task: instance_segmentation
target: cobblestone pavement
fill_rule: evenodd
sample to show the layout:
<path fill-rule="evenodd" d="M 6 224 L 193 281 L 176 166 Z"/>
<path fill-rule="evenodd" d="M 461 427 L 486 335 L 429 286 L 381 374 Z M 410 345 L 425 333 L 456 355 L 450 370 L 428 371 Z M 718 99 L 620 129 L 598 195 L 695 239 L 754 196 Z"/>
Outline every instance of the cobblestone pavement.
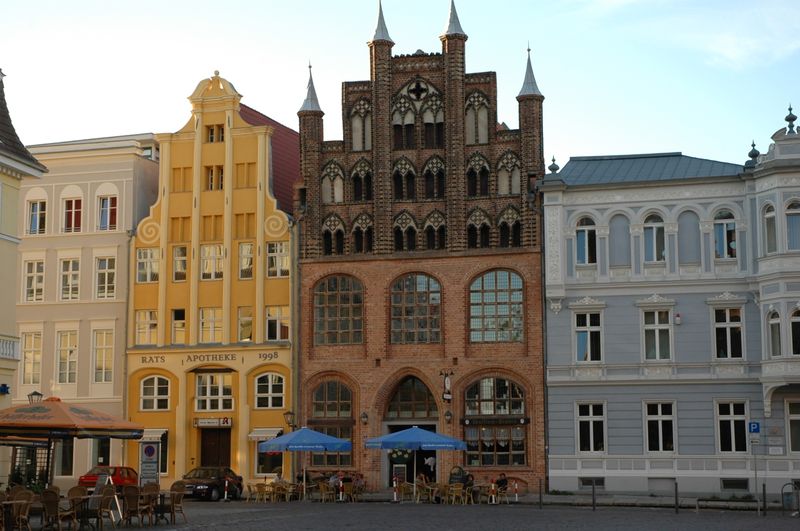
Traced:
<path fill-rule="evenodd" d="M 173 526 L 158 526 L 162 529 L 196 530 L 229 529 L 237 531 L 254 530 L 311 530 L 315 529 L 336 530 L 391 530 L 428 529 L 437 531 L 454 530 L 462 531 L 475 529 L 506 530 L 550 529 L 557 530 L 617 530 L 621 529 L 703 531 L 723 530 L 727 531 L 765 529 L 772 531 L 800 528 L 800 519 L 772 511 L 765 519 L 750 511 L 724 511 L 707 509 L 698 512 L 683 510 L 677 515 L 672 509 L 603 507 L 594 512 L 590 508 L 547 506 L 541 510 L 532 505 L 472 506 L 445 506 L 425 504 L 394 504 L 381 502 L 350 504 L 299 502 L 269 504 L 237 502 L 222 503 L 187 501 L 184 506 L 190 523 Z"/>

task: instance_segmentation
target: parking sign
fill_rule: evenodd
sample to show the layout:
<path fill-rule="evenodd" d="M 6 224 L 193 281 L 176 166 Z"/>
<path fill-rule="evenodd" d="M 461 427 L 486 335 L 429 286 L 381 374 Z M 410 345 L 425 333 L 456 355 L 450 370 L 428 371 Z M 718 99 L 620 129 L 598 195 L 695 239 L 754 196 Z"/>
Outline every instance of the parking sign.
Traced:
<path fill-rule="evenodd" d="M 760 423 L 758 422 L 749 422 L 748 429 L 749 433 L 753 434 L 757 434 L 760 433 Z"/>

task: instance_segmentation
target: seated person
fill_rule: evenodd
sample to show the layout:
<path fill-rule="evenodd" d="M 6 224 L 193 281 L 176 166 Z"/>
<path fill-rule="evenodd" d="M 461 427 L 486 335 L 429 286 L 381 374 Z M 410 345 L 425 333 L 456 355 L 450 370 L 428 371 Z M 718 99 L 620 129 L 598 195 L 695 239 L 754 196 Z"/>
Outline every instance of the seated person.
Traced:
<path fill-rule="evenodd" d="M 340 482 L 339 474 L 343 474 L 340 470 L 338 473 L 334 474 L 331 475 L 328 480 L 328 483 L 331 488 L 338 489 Z"/>
<path fill-rule="evenodd" d="M 422 472 L 421 472 L 417 475 L 416 480 L 416 482 L 418 486 L 423 486 L 427 485 L 427 476 Z"/>
<path fill-rule="evenodd" d="M 497 488 L 503 490 L 507 489 L 508 485 L 508 480 L 506 477 L 505 473 L 501 473 L 499 477 L 496 482 L 496 484 Z"/>
<path fill-rule="evenodd" d="M 468 474 L 465 479 L 464 481 L 464 485 L 465 489 L 468 489 L 474 486 L 474 478 L 473 474 Z"/>

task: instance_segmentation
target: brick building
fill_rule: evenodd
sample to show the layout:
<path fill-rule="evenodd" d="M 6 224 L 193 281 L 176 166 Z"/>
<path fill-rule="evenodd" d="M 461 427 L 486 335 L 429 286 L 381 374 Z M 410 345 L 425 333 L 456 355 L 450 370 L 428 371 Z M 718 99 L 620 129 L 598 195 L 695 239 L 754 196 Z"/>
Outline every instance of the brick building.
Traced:
<path fill-rule="evenodd" d="M 299 404 L 298 423 L 354 441 L 352 454 L 311 454 L 308 464 L 312 472 L 342 469 L 364 472 L 370 488 L 384 488 L 406 464 L 406 478 L 412 478 L 413 463 L 406 457 L 363 448 L 365 439 L 417 425 L 468 441 L 467 452 L 417 453 L 418 470 L 445 482 L 453 466 L 462 466 L 481 483 L 503 472 L 534 490 L 545 473 L 544 410 L 539 223 L 529 192 L 544 173 L 542 150 L 542 96 L 537 87 L 529 59 L 519 102 L 519 131 L 497 125 L 495 72 L 465 73 L 466 37 L 452 3 L 441 52 L 392 56 L 392 44 L 380 9 L 374 38 L 369 42 L 370 79 L 343 83 L 343 141 L 323 141 L 323 114 L 310 76 L 306 100 L 299 112 L 302 180 L 296 187 L 295 210 L 299 223 L 300 293 Z M 424 463 L 429 456 L 440 459 L 435 469 Z"/>

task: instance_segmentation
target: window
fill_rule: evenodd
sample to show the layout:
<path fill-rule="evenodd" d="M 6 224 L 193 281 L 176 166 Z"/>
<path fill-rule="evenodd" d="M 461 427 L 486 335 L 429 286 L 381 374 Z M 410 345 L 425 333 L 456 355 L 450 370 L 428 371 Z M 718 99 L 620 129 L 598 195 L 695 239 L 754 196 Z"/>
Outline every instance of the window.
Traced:
<path fill-rule="evenodd" d="M 323 251 L 324 255 L 342 255 L 344 252 L 344 233 L 342 229 L 337 229 L 332 232 L 327 229 L 323 231 Z"/>
<path fill-rule="evenodd" d="M 233 375 L 230 373 L 197 373 L 196 408 L 198 411 L 233 410 L 232 381 Z"/>
<path fill-rule="evenodd" d="M 32 201 L 28 203 L 28 221 L 27 234 L 44 234 L 46 230 L 46 201 L 42 200 L 40 201 Z"/>
<path fill-rule="evenodd" d="M 157 282 L 159 278 L 159 250 L 156 248 L 141 248 L 137 250 L 137 283 L 142 283 Z"/>
<path fill-rule="evenodd" d="M 71 233 L 76 232 L 81 232 L 82 204 L 82 199 L 77 198 L 75 199 L 66 199 L 64 202 L 64 217 L 63 232 Z"/>
<path fill-rule="evenodd" d="M 335 166 L 329 166 L 326 170 L 321 182 L 321 190 L 322 202 L 326 204 L 337 203 L 342 203 L 344 200 L 344 180 L 340 169 Z"/>
<path fill-rule="evenodd" d="M 490 229 L 488 224 L 482 222 L 479 226 L 472 223 L 467 227 L 467 244 L 468 248 L 487 248 L 490 244 Z"/>
<path fill-rule="evenodd" d="M 172 323 L 171 344 L 186 344 L 186 328 L 185 309 L 172 309 Z"/>
<path fill-rule="evenodd" d="M 253 340 L 253 333 L 252 322 L 253 318 L 252 307 L 238 307 L 238 342 L 249 342 Z"/>
<path fill-rule="evenodd" d="M 406 107 L 401 104 L 409 104 L 405 99 L 399 101 L 400 105 L 396 105 L 392 120 L 393 126 L 393 148 L 396 150 L 411 149 L 415 149 L 415 117 L 411 106 Z M 407 110 L 400 109 L 401 106 Z"/>
<path fill-rule="evenodd" d="M 583 403 L 578 405 L 578 430 L 579 434 L 578 438 L 579 452 L 601 452 L 605 451 L 605 425 L 604 404 L 600 403 Z"/>
<path fill-rule="evenodd" d="M 353 231 L 354 249 L 356 253 L 371 253 L 373 250 L 373 230 L 371 226 L 363 229 L 357 225 Z"/>
<path fill-rule="evenodd" d="M 413 226 L 409 226 L 404 230 L 399 226 L 395 226 L 394 231 L 394 251 L 414 251 L 416 248 L 417 231 Z"/>
<path fill-rule="evenodd" d="M 150 376 L 142 380 L 141 387 L 141 396 L 140 409 L 145 410 L 169 410 L 169 379 L 159 376 Z"/>
<path fill-rule="evenodd" d="M 644 311 L 644 336 L 645 360 L 667 360 L 671 358 L 671 334 L 672 330 L 669 310 Z"/>
<path fill-rule="evenodd" d="M 93 465 L 108 465 L 110 462 L 110 438 L 104 436 L 103 438 L 93 439 L 91 446 L 91 452 L 92 454 L 90 463 Z"/>
<path fill-rule="evenodd" d="M 468 98 L 465 113 L 465 143 L 468 145 L 488 143 L 489 116 L 488 113 L 488 101 L 481 93 L 473 93 Z"/>
<path fill-rule="evenodd" d="M 284 380 L 283 376 L 273 373 L 270 373 L 259 376 L 256 380 L 256 408 L 282 408 L 284 405 Z"/>
<path fill-rule="evenodd" d="M 348 440 L 352 438 L 352 392 L 348 387 L 339 381 L 330 380 L 322 383 L 313 391 L 311 403 L 312 407 L 311 416 L 323 422 L 315 425 L 315 430 L 337 437 Z M 350 466 L 352 462 L 351 452 L 314 452 L 311 457 L 313 466 Z M 330 421 L 326 425 L 325 420 Z"/>
<path fill-rule="evenodd" d="M 747 422 L 745 402 L 719 402 L 717 405 L 719 445 L 720 452 L 747 452 L 747 441 L 746 426 Z"/>
<path fill-rule="evenodd" d="M 501 378 L 485 378 L 467 388 L 465 395 L 465 415 L 469 416 L 524 415 L 524 394 L 522 388 L 512 381 Z"/>
<path fill-rule="evenodd" d="M 353 201 L 367 201 L 372 200 L 373 196 L 372 183 L 372 176 L 370 172 L 365 170 L 366 171 L 355 173 L 352 178 L 353 190 Z"/>
<path fill-rule="evenodd" d="M 205 166 L 205 190 L 208 191 L 223 190 L 224 186 L 224 166 Z"/>
<path fill-rule="evenodd" d="M 32 302 L 43 301 L 44 279 L 44 260 L 38 260 L 36 261 L 25 261 L 25 302 Z"/>
<path fill-rule="evenodd" d="M 771 356 L 775 357 L 782 355 L 781 342 L 781 336 L 780 315 L 775 311 L 771 311 L 768 316 L 769 338 L 769 345 Z"/>
<path fill-rule="evenodd" d="M 576 263 L 580 265 L 596 264 L 596 234 L 594 221 L 587 217 L 583 217 L 578 222 L 576 232 Z"/>
<path fill-rule="evenodd" d="M 800 309 L 793 311 L 791 318 L 792 354 L 795 355 L 800 355 Z"/>
<path fill-rule="evenodd" d="M 187 246 L 175 246 L 173 249 L 173 281 L 185 281 L 187 272 Z"/>
<path fill-rule="evenodd" d="M 764 238 L 764 254 L 771 254 L 777 252 L 776 218 L 775 209 L 771 204 L 764 207 L 763 214 L 763 220 L 764 226 L 763 230 Z"/>
<path fill-rule="evenodd" d="M 412 376 L 408 376 L 402 380 L 395 390 L 386 410 L 386 417 L 390 419 L 418 418 L 435 419 L 439 417 L 436 401 L 427 386 L 419 379 Z"/>
<path fill-rule="evenodd" d="M 99 218 L 98 219 L 98 230 L 105 231 L 112 231 L 117 229 L 117 196 L 104 196 L 99 198 L 98 209 Z"/>
<path fill-rule="evenodd" d="M 360 344 L 363 340 L 363 288 L 361 282 L 349 276 L 339 275 L 326 278 L 319 282 L 314 290 L 314 340 L 316 345 L 333 344 Z"/>
<path fill-rule="evenodd" d="M 441 339 L 441 287 L 437 280 L 426 275 L 420 274 L 410 274 L 395 281 L 391 288 L 391 342 L 397 344 L 430 343 L 438 343 Z"/>
<path fill-rule="evenodd" d="M 800 402 L 787 402 L 788 425 L 790 452 L 800 452 Z"/>
<path fill-rule="evenodd" d="M 504 221 L 499 225 L 500 237 L 500 247 L 521 247 L 521 226 L 519 221 L 515 221 L 510 223 Z"/>
<path fill-rule="evenodd" d="M 660 215 L 652 214 L 646 217 L 644 224 L 645 262 L 663 262 L 665 258 L 664 223 Z"/>
<path fill-rule="evenodd" d="M 21 334 L 22 362 L 22 383 L 30 385 L 40 383 L 41 379 L 42 343 L 42 336 L 41 332 L 25 332 Z"/>
<path fill-rule="evenodd" d="M 115 257 L 101 257 L 96 259 L 96 277 L 97 281 L 96 290 L 96 298 L 101 299 L 115 299 Z"/>
<path fill-rule="evenodd" d="M 224 125 L 220 124 L 214 125 L 206 126 L 206 141 L 210 143 L 217 142 L 224 142 Z"/>
<path fill-rule="evenodd" d="M 715 250 L 715 257 L 721 259 L 729 259 L 736 258 L 736 226 L 733 214 L 727 210 L 722 210 L 715 215 L 714 220 Z"/>
<path fill-rule="evenodd" d="M 93 337 L 94 361 L 94 383 L 108 383 L 112 382 L 113 354 L 113 330 L 93 330 Z"/>
<path fill-rule="evenodd" d="M 61 281 L 60 300 L 79 300 L 79 282 L 80 278 L 79 263 L 79 259 L 66 259 L 61 261 Z"/>
<path fill-rule="evenodd" d="M 290 273 L 289 252 L 289 242 L 267 242 L 267 277 L 288 277 Z M 339 249 L 338 238 L 337 239 L 337 250 Z M 341 254 L 342 250 L 337 253 Z"/>
<path fill-rule="evenodd" d="M 791 251 L 800 250 L 800 201 L 792 201 L 786 208 L 787 236 L 787 248 Z"/>
<path fill-rule="evenodd" d="M 601 334 L 602 330 L 601 325 L 601 316 L 599 312 L 588 312 L 586 313 L 575 313 L 575 329 L 576 359 L 578 362 L 595 361 L 602 361 Z"/>
<path fill-rule="evenodd" d="M 258 452 L 258 446 L 256 443 L 255 447 L 256 455 L 255 459 L 256 465 L 256 475 L 261 476 L 268 474 L 276 474 L 283 470 L 283 452 Z"/>
<path fill-rule="evenodd" d="M 167 474 L 168 470 L 169 460 L 168 462 L 169 450 L 169 442 L 168 431 L 165 430 L 161 435 L 160 448 L 160 467 L 159 474 Z"/>
<path fill-rule="evenodd" d="M 136 345 L 155 345 L 157 340 L 158 325 L 157 310 L 137 310 L 135 315 L 136 337 Z"/>
<path fill-rule="evenodd" d="M 424 174 L 425 198 L 428 199 L 443 199 L 445 195 L 445 175 L 443 169 L 439 169 L 434 173 L 431 169 L 427 169 Z"/>
<path fill-rule="evenodd" d="M 672 452 L 675 450 L 674 445 L 674 422 L 673 403 L 669 402 L 661 403 L 645 403 L 647 434 L 647 451 L 652 452 Z"/>
<path fill-rule="evenodd" d="M 492 342 L 523 341 L 523 286 L 521 277 L 514 272 L 501 270 L 495 270 L 484 274 L 473 281 L 470 287 L 470 342 Z"/>
<path fill-rule="evenodd" d="M 68 331 L 57 331 L 57 381 L 61 384 L 72 384 L 76 383 L 77 367 L 77 331 L 72 330 Z"/>
<path fill-rule="evenodd" d="M 265 328 L 266 332 L 266 341 L 287 341 L 290 339 L 289 335 L 290 311 L 288 306 L 271 306 L 265 308 L 266 324 Z"/>
<path fill-rule="evenodd" d="M 223 244 L 209 244 L 200 246 L 200 267 L 202 280 L 217 280 L 223 278 L 224 263 L 223 256 Z"/>
<path fill-rule="evenodd" d="M 478 425 L 471 422 L 469 426 L 465 428 L 465 441 L 467 446 L 466 455 L 466 464 L 471 467 L 488 466 L 521 466 L 525 464 L 525 427 L 517 425 L 506 425 L 502 426 L 486 425 Z"/>
<path fill-rule="evenodd" d="M 716 356 L 718 359 L 731 358 L 742 358 L 742 328 L 741 309 L 735 308 L 728 309 L 714 309 L 715 327 L 715 336 Z"/>
<path fill-rule="evenodd" d="M 200 343 L 222 343 L 222 308 L 216 308 L 206 307 L 200 309 Z"/>
<path fill-rule="evenodd" d="M 253 256 L 254 258 L 253 250 L 254 244 L 248 242 L 248 243 L 239 243 L 239 279 L 253 279 Z"/>
<path fill-rule="evenodd" d="M 470 197 L 485 196 L 489 195 L 489 169 L 484 165 L 478 171 L 474 168 L 470 168 L 467 173 L 467 195 Z"/>
<path fill-rule="evenodd" d="M 73 476 L 73 470 L 74 439 L 70 438 L 68 439 L 63 439 L 56 442 L 53 449 L 54 454 L 53 458 L 54 466 L 54 476 Z"/>
<path fill-rule="evenodd" d="M 371 148 L 371 104 L 366 100 L 362 99 L 355 104 L 351 112 L 352 151 L 369 151 Z"/>

